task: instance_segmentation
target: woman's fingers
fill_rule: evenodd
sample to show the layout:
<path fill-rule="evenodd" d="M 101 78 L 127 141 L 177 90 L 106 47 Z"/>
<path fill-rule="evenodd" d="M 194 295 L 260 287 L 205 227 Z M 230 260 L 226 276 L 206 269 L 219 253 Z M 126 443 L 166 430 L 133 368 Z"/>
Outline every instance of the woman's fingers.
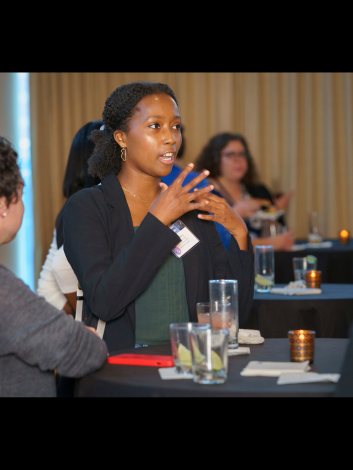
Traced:
<path fill-rule="evenodd" d="M 170 186 L 172 188 L 177 187 L 181 187 L 185 179 L 189 172 L 193 170 L 194 164 L 190 162 L 178 176 Z"/>
<path fill-rule="evenodd" d="M 189 194 L 189 197 L 190 201 L 193 200 L 197 200 L 214 189 L 214 185 L 210 185 L 206 187 L 201 189 L 195 189 L 194 192 Z"/>
<path fill-rule="evenodd" d="M 207 170 L 205 170 L 202 172 L 196 177 L 189 182 L 183 189 L 185 192 L 189 192 L 190 191 L 196 186 L 209 175 L 210 172 Z"/>
<path fill-rule="evenodd" d="M 213 214 L 198 214 L 198 218 L 205 220 L 207 220 L 214 221 L 215 219 L 215 215 Z"/>
<path fill-rule="evenodd" d="M 168 188 L 168 187 L 165 183 L 161 182 L 160 181 L 159 185 L 161 188 L 161 193 L 164 193 Z"/>
<path fill-rule="evenodd" d="M 187 211 L 188 212 L 192 210 L 198 210 L 207 211 L 208 209 L 208 202 L 206 201 L 202 202 L 189 203 Z"/>

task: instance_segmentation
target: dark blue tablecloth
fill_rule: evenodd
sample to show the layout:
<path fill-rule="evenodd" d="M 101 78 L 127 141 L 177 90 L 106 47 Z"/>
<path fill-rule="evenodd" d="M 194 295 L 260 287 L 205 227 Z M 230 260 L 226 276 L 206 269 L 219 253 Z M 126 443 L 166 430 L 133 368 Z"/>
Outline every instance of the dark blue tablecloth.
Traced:
<path fill-rule="evenodd" d="M 349 245 L 342 245 L 336 240 L 324 240 L 333 242 L 332 248 L 312 248 L 296 251 L 275 252 L 275 283 L 288 283 L 294 280 L 294 276 L 292 260 L 295 257 L 303 257 L 309 255 L 315 255 L 318 259 L 318 264 L 317 269 L 322 272 L 322 283 L 337 283 L 341 284 L 348 283 L 353 284 L 353 241 L 351 240 Z M 296 244 L 307 243 L 303 241 L 298 241 Z"/>
<path fill-rule="evenodd" d="M 228 372 L 228 380 L 222 385 L 202 385 L 195 383 L 191 379 L 175 380 L 162 380 L 159 375 L 158 367 L 152 367 L 104 364 L 100 370 L 80 379 L 75 380 L 75 397 L 82 397 L 329 397 L 333 396 L 337 388 L 335 383 L 314 383 L 283 385 L 277 385 L 277 377 L 244 377 L 239 374 L 250 361 L 272 361 L 281 362 L 290 360 L 289 339 L 270 339 L 259 345 L 250 345 L 250 355 L 233 356 L 229 357 Z M 310 365 L 312 372 L 325 373 L 340 373 L 342 368 L 348 345 L 348 339 L 315 339 L 314 363 Z M 116 354 L 127 353 L 171 355 L 171 345 L 162 345 L 136 349 L 116 351 Z M 352 396 L 352 388 L 349 383 L 347 395 L 347 388 L 339 395 L 341 396 Z"/>
<path fill-rule="evenodd" d="M 316 331 L 316 338 L 348 338 L 350 325 L 353 320 L 353 284 L 321 284 L 322 294 L 314 295 L 291 296 L 276 294 L 263 294 L 255 293 L 252 307 L 248 318 L 243 328 L 258 329 L 264 338 L 282 338 L 287 337 L 288 331 L 294 329 L 307 329 Z M 283 283 L 275 286 L 284 287 Z"/>

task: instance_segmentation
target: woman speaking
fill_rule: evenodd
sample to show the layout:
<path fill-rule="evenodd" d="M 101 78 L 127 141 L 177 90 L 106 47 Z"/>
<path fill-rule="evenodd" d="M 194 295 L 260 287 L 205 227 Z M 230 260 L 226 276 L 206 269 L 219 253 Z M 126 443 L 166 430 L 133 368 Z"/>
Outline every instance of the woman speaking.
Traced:
<path fill-rule="evenodd" d="M 96 147 L 89 161 L 89 173 L 102 179 L 102 184 L 78 192 L 69 199 L 64 214 L 64 251 L 78 279 L 84 295 L 84 311 L 87 318 L 86 324 L 99 330 L 107 344 L 109 351 L 144 345 L 164 344 L 170 342 L 169 325 L 174 322 L 197 321 L 196 302 L 208 301 L 208 280 L 213 279 L 237 279 L 239 286 L 239 321 L 241 327 L 247 317 L 252 303 L 254 278 L 253 252 L 246 225 L 223 198 L 209 194 L 213 185 L 190 193 L 210 172 L 204 171 L 182 188 L 182 183 L 194 166 L 190 163 L 168 188 L 160 179 L 169 174 L 181 144 L 181 120 L 176 99 L 171 89 L 165 84 L 139 82 L 120 86 L 108 97 L 103 112 L 103 127 L 90 135 Z M 195 237 L 199 242 L 186 252 L 177 256 L 171 251 L 181 242 L 176 229 L 180 222 L 188 228 L 191 238 Z M 223 225 L 233 236 L 227 253 L 213 221 Z"/>

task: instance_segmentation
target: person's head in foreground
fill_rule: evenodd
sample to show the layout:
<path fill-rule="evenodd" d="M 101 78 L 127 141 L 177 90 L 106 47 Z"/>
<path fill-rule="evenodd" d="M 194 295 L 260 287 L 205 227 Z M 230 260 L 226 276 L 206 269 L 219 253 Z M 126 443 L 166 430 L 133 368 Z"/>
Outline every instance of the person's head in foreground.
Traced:
<path fill-rule="evenodd" d="M 24 212 L 24 206 L 22 198 L 24 183 L 17 160 L 18 156 L 11 144 L 6 138 L 0 136 L 0 245 L 7 243 L 13 240 L 21 226 Z"/>
<path fill-rule="evenodd" d="M 55 370 L 61 376 L 77 378 L 98 369 L 106 361 L 107 349 L 105 343 L 84 325 L 74 321 L 38 296 L 9 270 L 0 264 L 0 396 L 26 396 L 30 397 L 49 396 L 56 396 Z M 22 194 L 24 184 L 17 161 L 17 153 L 7 139 L 0 136 L 0 245 L 12 241 L 21 226 L 24 210 Z"/>

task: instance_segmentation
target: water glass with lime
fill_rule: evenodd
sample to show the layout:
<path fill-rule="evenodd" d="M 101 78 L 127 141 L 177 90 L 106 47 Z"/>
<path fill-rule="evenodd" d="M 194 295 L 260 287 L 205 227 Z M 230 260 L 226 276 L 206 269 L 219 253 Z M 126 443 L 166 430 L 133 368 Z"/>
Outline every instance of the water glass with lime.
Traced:
<path fill-rule="evenodd" d="M 274 250 L 272 245 L 268 245 L 266 246 L 255 246 L 255 291 L 261 293 L 266 293 L 270 292 L 270 288 L 274 285 L 275 273 Z"/>
<path fill-rule="evenodd" d="M 188 374 L 192 372 L 192 362 L 190 341 L 189 336 L 192 329 L 198 330 L 199 329 L 210 329 L 212 325 L 208 324 L 189 322 L 188 323 L 176 323 L 170 324 L 170 332 L 172 351 L 174 361 L 174 365 L 178 373 L 184 374 Z"/>
<path fill-rule="evenodd" d="M 201 384 L 222 384 L 227 380 L 228 362 L 228 342 L 229 330 L 223 329 L 192 329 L 190 336 L 193 378 L 194 382 Z"/>
<path fill-rule="evenodd" d="M 307 270 L 317 270 L 317 259 L 316 257 L 312 255 L 307 255 L 306 258 Z"/>

